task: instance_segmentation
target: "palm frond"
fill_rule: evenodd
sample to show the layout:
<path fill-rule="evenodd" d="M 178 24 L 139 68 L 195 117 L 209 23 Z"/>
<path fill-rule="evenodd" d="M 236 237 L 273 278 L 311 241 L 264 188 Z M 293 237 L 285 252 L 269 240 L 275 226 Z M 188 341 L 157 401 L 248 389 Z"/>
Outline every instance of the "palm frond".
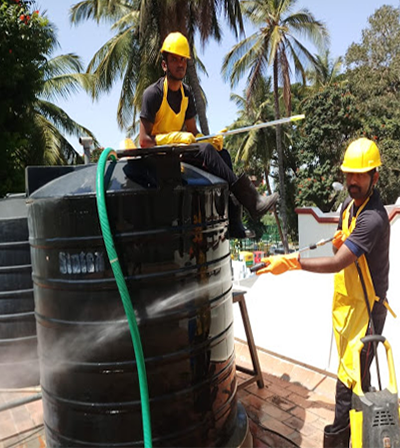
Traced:
<path fill-rule="evenodd" d="M 70 20 L 72 24 L 77 24 L 89 19 L 95 20 L 98 24 L 102 21 L 111 23 L 125 15 L 130 9 L 126 1 L 120 0 L 84 0 L 72 6 L 70 13 Z"/>
<path fill-rule="evenodd" d="M 99 146 L 99 143 L 92 132 L 83 126 L 73 120 L 64 110 L 52 103 L 44 100 L 38 99 L 35 104 L 35 109 L 37 116 L 41 116 L 45 118 L 49 122 L 56 128 L 58 132 L 62 131 L 68 134 L 77 136 L 78 137 L 82 135 L 82 134 L 86 134 L 93 138 L 95 145 Z"/>

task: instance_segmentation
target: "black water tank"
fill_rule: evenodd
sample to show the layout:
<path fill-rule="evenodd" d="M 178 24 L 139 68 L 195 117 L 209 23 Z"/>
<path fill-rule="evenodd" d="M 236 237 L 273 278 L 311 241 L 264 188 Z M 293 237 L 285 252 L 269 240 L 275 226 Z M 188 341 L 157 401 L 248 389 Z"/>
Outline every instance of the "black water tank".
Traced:
<path fill-rule="evenodd" d="M 33 386 L 39 384 L 39 365 L 37 351 L 36 327 L 34 313 L 33 287 L 31 273 L 31 262 L 27 221 L 27 210 L 24 193 L 19 195 L 10 195 L 6 198 L 0 200 L 0 388 L 16 388 Z"/>
<path fill-rule="evenodd" d="M 108 186 L 107 207 L 117 249 L 139 325 L 148 379 L 153 440 L 154 446 L 182 447 L 231 446 L 234 433 L 240 445 L 245 425 L 243 416 L 237 412 L 229 241 L 227 237 L 227 184 L 220 179 L 188 165 L 181 170 L 177 157 L 160 156 L 151 159 L 122 161 L 108 164 L 106 172 Z M 95 199 L 96 166 L 91 165 L 77 172 L 63 176 L 41 188 L 31 195 L 28 215 L 34 280 L 46 441 L 49 447 L 120 447 L 143 446 L 142 425 L 139 386 L 131 339 L 121 301 L 105 250 L 99 224 Z"/>

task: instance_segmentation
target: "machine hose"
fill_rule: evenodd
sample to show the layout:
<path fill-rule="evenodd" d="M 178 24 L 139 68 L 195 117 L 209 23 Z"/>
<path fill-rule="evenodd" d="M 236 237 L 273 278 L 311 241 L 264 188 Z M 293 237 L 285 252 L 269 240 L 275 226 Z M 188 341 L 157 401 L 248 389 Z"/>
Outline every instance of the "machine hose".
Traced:
<path fill-rule="evenodd" d="M 104 179 L 106 164 L 109 157 L 115 162 L 117 159 L 117 153 L 111 148 L 106 148 L 102 153 L 99 159 L 96 176 L 96 199 L 101 229 L 107 253 L 114 275 L 123 305 L 127 317 L 135 355 L 137 367 L 141 400 L 144 448 L 152 448 L 152 439 L 150 417 L 150 410 L 147 379 L 144 357 L 139 331 L 134 310 L 132 304 L 130 296 L 121 267 L 119 261 L 109 223 L 106 204 L 106 193 L 104 183 Z"/>

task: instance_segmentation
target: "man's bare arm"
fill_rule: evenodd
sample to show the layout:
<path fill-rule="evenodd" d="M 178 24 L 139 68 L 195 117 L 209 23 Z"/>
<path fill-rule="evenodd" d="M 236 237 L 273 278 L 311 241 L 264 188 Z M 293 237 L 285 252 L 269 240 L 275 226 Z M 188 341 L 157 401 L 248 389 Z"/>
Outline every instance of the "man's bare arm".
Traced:
<path fill-rule="evenodd" d="M 153 123 L 141 117 L 140 122 L 140 126 L 139 139 L 140 147 L 145 148 L 147 148 L 156 146 L 155 138 L 151 134 L 153 127 Z"/>
<path fill-rule="evenodd" d="M 312 272 L 323 273 L 334 273 L 338 272 L 347 267 L 351 265 L 357 258 L 344 243 L 333 257 L 302 258 L 300 256 L 300 264 L 303 270 Z"/>
<path fill-rule="evenodd" d="M 185 123 L 187 132 L 191 132 L 195 137 L 199 132 L 197 128 L 196 121 L 194 117 L 193 118 L 186 120 Z"/>

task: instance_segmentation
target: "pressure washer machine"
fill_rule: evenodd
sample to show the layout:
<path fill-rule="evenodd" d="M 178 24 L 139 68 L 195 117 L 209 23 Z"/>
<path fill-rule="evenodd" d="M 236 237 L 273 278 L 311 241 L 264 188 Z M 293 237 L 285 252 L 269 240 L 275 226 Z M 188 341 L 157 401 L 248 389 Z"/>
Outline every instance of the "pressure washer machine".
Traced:
<path fill-rule="evenodd" d="M 355 365 L 360 373 L 360 356 L 363 346 L 368 343 L 383 343 L 386 350 L 386 355 L 388 364 L 389 384 L 384 390 L 363 392 L 361 384 L 361 373 L 353 389 L 352 408 L 350 415 L 351 437 L 352 448 L 400 448 L 400 412 L 396 380 L 391 346 L 384 336 L 378 335 L 370 335 L 361 339 L 358 344 L 355 351 Z"/>

